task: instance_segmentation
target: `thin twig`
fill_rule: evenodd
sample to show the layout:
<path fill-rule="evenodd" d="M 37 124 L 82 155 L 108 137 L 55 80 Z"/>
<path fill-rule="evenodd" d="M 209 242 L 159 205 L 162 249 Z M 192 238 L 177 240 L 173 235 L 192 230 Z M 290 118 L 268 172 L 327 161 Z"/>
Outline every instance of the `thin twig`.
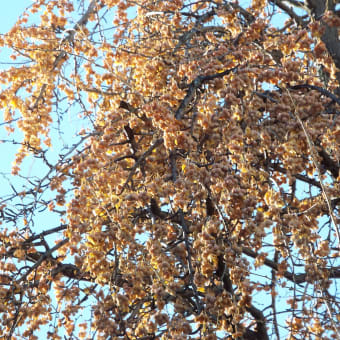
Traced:
<path fill-rule="evenodd" d="M 324 186 L 323 182 L 319 165 L 317 161 L 317 152 L 316 152 L 314 144 L 309 135 L 302 121 L 297 112 L 296 108 L 295 103 L 292 98 L 290 93 L 287 88 L 287 91 L 293 105 L 294 109 L 293 113 L 300 125 L 304 133 L 311 152 L 312 161 L 316 170 L 319 182 L 320 182 L 322 192 L 328 208 L 331 220 L 334 226 L 336 233 L 338 241 L 338 245 L 340 248 L 340 231 L 337 224 L 333 211 L 330 198 L 328 197 L 325 186 Z"/>
<path fill-rule="evenodd" d="M 79 20 L 74 26 L 73 29 L 68 30 L 68 35 L 62 40 L 61 44 L 65 42 L 67 42 L 71 43 L 74 39 L 76 33 L 81 27 L 85 26 L 90 16 L 94 10 L 96 5 L 96 0 L 92 0 L 86 12 Z M 33 111 L 37 108 L 39 103 L 43 97 L 45 93 L 46 87 L 47 89 L 47 84 L 43 84 L 40 90 L 40 92 L 33 105 L 30 109 Z M 53 65 L 51 71 L 52 71 L 57 67 L 59 66 L 60 61 L 62 61 L 67 55 L 66 51 L 61 51 L 56 57 L 53 63 Z"/>
<path fill-rule="evenodd" d="M 152 153 L 154 149 L 163 143 L 163 138 L 159 138 L 153 143 L 145 153 L 140 156 L 131 169 L 129 175 L 122 188 L 119 194 L 120 195 L 122 194 L 125 189 L 127 185 L 131 180 L 134 174 L 137 169 L 146 158 L 147 157 Z"/>

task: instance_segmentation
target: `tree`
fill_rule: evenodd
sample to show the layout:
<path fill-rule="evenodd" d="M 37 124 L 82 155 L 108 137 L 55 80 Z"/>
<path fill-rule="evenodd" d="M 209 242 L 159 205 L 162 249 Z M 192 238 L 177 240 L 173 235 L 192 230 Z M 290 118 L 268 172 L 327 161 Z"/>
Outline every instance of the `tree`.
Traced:
<path fill-rule="evenodd" d="M 335 0 L 321 0 L 185 1 L 121 0 L 38 0 L 31 5 L 11 30 L 0 38 L 0 45 L 10 51 L 14 63 L 1 72 L 1 108 L 4 113 L 4 125 L 10 136 L 2 142 L 18 147 L 9 183 L 12 192 L 3 192 L 1 202 L 0 289 L 1 337 L 5 339 L 37 339 L 43 332 L 50 339 L 140 339 L 339 339 L 339 290 L 340 122 L 340 43 L 338 37 L 340 19 Z M 67 117 L 78 115 L 75 136 L 70 134 Z M 27 174 L 27 161 L 36 161 L 40 171 Z"/>

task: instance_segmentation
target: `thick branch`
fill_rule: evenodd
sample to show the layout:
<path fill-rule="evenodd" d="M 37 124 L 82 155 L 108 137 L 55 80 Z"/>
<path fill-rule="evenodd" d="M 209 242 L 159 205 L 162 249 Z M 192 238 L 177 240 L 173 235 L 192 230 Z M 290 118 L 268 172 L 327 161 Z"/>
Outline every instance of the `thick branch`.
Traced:
<path fill-rule="evenodd" d="M 319 188 L 320 190 L 321 188 L 321 184 L 317 181 L 316 180 L 300 174 L 294 174 L 291 176 L 293 176 L 297 179 L 304 182 Z M 276 164 L 271 164 L 270 167 L 275 171 L 285 174 L 287 173 L 287 169 L 283 168 Z"/>
<path fill-rule="evenodd" d="M 304 26 L 306 23 L 301 16 L 297 15 L 294 11 L 292 7 L 285 4 L 286 1 L 276 0 L 270 0 L 270 2 L 277 6 L 281 9 L 288 15 L 300 26 Z M 300 5 L 299 7 L 301 7 Z"/>
<path fill-rule="evenodd" d="M 305 84 L 298 84 L 300 85 L 290 86 L 288 87 L 291 89 L 300 89 L 305 88 L 318 91 L 319 92 L 327 97 L 331 99 L 336 103 L 340 105 L 340 101 L 339 97 L 333 94 L 327 90 L 321 87 L 313 85 Z"/>
<path fill-rule="evenodd" d="M 130 171 L 129 175 L 122 188 L 120 192 L 121 195 L 129 182 L 131 181 L 134 174 L 137 169 L 146 158 L 147 157 L 152 153 L 154 149 L 163 143 L 163 138 L 158 138 L 149 148 L 149 149 L 142 154 L 135 163 L 131 170 Z"/>
<path fill-rule="evenodd" d="M 180 120 L 183 116 L 186 109 L 190 103 L 193 99 L 196 92 L 201 86 L 203 84 L 209 81 L 214 79 L 221 78 L 238 68 L 238 66 L 236 66 L 223 72 L 205 76 L 200 75 L 190 83 L 188 90 L 186 95 L 182 101 L 175 114 L 175 118 Z"/>
<path fill-rule="evenodd" d="M 269 340 L 269 339 L 266 327 L 266 321 L 262 312 L 258 309 L 253 306 L 251 306 L 247 308 L 247 310 L 252 316 L 256 321 L 256 331 L 253 331 L 249 329 L 248 328 L 244 334 L 244 339 L 251 340 Z"/>
<path fill-rule="evenodd" d="M 332 27 L 326 24 L 322 19 L 326 11 L 329 10 L 334 11 L 335 2 L 331 0 L 326 1 L 324 0 L 309 0 L 306 1 L 309 10 L 311 14 L 316 20 L 320 20 L 324 29 L 321 39 L 324 43 L 337 68 L 340 69 L 340 42 L 338 38 L 338 27 Z M 339 84 L 340 82 L 340 72 L 336 72 L 336 76 Z"/>
<path fill-rule="evenodd" d="M 294 274 L 290 272 L 286 271 L 285 271 L 283 275 L 285 278 L 297 284 L 301 284 L 307 281 L 307 275 L 306 273 L 298 274 Z M 336 279 L 340 278 L 340 267 L 335 267 L 337 268 L 333 268 L 327 269 L 329 279 L 330 278 Z M 264 264 L 272 269 L 273 269 L 278 272 L 278 263 L 275 262 L 267 258 L 264 260 Z M 251 257 L 255 259 L 258 255 L 256 252 L 248 248 L 244 247 L 243 246 L 242 251 L 245 255 L 246 255 Z"/>

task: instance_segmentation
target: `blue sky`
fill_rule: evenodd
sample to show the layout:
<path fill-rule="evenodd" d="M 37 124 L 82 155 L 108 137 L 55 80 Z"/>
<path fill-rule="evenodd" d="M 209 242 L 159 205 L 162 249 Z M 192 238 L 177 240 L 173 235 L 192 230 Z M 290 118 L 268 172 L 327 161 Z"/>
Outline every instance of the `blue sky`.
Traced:
<path fill-rule="evenodd" d="M 6 32 L 13 26 L 16 21 L 18 17 L 18 14 L 20 14 L 29 6 L 34 2 L 31 0 L 13 0 L 11 1 L 6 1 L 6 5 L 2 7 L 2 9 L 0 12 L 0 33 L 2 34 Z"/>

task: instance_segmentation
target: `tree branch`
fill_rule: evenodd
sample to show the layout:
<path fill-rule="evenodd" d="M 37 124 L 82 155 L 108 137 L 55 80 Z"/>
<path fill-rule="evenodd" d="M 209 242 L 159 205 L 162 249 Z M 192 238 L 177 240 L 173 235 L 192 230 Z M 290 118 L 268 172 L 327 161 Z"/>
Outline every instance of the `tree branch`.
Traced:
<path fill-rule="evenodd" d="M 306 273 L 298 274 L 294 274 L 290 272 L 286 271 L 285 271 L 283 275 L 288 280 L 297 284 L 301 284 L 307 281 L 307 275 Z M 333 268 L 327 269 L 328 275 L 329 278 L 338 279 L 340 278 L 340 266 Z M 278 263 L 275 262 L 267 258 L 264 260 L 264 264 L 272 269 L 273 269 L 278 272 Z M 255 259 L 258 255 L 257 253 L 249 248 L 245 247 L 242 247 L 242 252 L 246 255 L 251 257 Z"/>
<path fill-rule="evenodd" d="M 186 109 L 192 100 L 196 92 L 201 86 L 203 84 L 209 81 L 217 78 L 221 78 L 237 69 L 239 65 L 238 65 L 234 67 L 225 71 L 211 75 L 203 76 L 201 75 L 194 79 L 190 84 L 186 95 L 182 101 L 175 114 L 175 118 L 180 120 L 183 117 L 185 109 Z"/>

